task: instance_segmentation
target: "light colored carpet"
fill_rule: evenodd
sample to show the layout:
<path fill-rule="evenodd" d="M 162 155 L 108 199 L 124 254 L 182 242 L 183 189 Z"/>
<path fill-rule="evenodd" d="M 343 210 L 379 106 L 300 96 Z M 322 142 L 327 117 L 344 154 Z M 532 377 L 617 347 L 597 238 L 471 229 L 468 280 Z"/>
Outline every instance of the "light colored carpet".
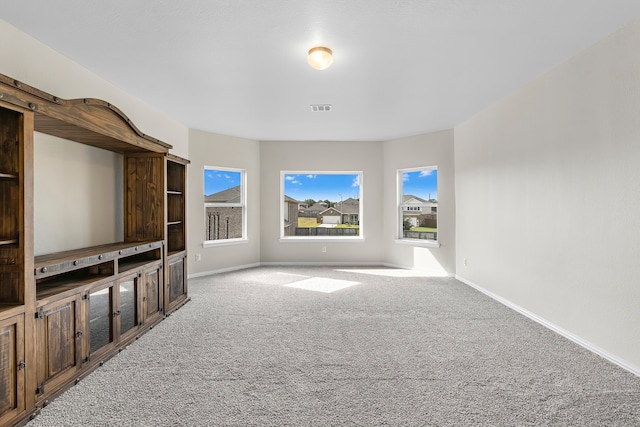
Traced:
<path fill-rule="evenodd" d="M 421 277 L 409 271 L 378 268 L 263 267 L 189 280 L 192 301 L 45 408 L 28 427 L 79 426 L 428 426 L 640 426 L 640 379 L 453 279 Z"/>

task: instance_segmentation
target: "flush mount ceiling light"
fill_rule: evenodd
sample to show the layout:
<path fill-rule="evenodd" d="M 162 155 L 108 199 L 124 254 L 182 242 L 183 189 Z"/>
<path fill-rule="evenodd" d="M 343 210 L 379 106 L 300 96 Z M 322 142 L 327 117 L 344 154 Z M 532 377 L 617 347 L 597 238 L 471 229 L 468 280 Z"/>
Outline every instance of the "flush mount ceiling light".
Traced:
<path fill-rule="evenodd" d="M 330 48 L 318 46 L 313 48 L 309 50 L 308 55 L 308 62 L 311 67 L 317 70 L 323 70 L 327 68 L 331 65 L 332 61 L 332 52 Z"/>

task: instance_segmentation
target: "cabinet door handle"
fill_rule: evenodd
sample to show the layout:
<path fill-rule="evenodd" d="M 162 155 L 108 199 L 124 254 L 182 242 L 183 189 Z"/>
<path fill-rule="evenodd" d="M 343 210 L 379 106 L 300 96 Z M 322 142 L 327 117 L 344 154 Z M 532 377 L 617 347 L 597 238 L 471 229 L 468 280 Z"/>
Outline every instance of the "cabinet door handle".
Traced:
<path fill-rule="evenodd" d="M 76 333 L 76 337 L 78 338 L 82 336 L 83 334 L 83 332 L 81 331 L 77 331 Z"/>
<path fill-rule="evenodd" d="M 22 360 L 17 364 L 17 369 L 18 371 L 22 370 L 26 367 L 26 363 Z"/>

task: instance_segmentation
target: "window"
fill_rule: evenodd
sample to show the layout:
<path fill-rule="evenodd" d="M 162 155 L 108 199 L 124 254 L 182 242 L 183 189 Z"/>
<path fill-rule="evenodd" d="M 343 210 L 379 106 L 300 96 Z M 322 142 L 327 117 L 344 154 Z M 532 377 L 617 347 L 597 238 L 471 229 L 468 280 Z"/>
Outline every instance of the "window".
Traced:
<path fill-rule="evenodd" d="M 281 238 L 334 238 L 345 239 L 362 237 L 362 172 L 283 172 L 281 174 L 281 208 Z"/>
<path fill-rule="evenodd" d="M 438 241 L 437 217 L 438 201 L 438 172 L 436 166 L 399 170 L 398 174 L 399 232 L 399 239 L 426 241 Z"/>
<path fill-rule="evenodd" d="M 204 167 L 204 174 L 205 242 L 210 243 L 215 243 L 246 239 L 245 184 L 246 179 L 244 170 L 217 167 Z"/>

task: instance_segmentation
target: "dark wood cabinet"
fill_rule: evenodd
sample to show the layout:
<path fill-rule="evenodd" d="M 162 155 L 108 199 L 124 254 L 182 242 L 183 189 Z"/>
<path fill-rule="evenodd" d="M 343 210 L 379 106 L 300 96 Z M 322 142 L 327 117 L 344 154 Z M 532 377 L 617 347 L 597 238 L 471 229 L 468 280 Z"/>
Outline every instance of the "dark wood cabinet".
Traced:
<path fill-rule="evenodd" d="M 37 354 L 37 384 L 36 395 L 42 395 L 49 389 L 55 390 L 58 385 L 74 377 L 82 364 L 82 354 L 84 329 L 82 320 L 81 301 L 79 293 L 58 300 L 42 304 L 38 309 L 35 315 L 36 319 L 35 325 L 36 331 L 36 347 L 40 350 Z"/>
<path fill-rule="evenodd" d="M 168 302 L 169 309 L 178 304 L 186 297 L 187 293 L 185 275 L 185 258 L 181 256 L 175 256 L 169 258 L 168 263 L 168 280 L 167 284 Z"/>
<path fill-rule="evenodd" d="M 5 425 L 10 420 L 16 417 L 25 410 L 25 375 L 26 369 L 24 355 L 25 351 L 24 334 L 24 315 L 19 315 L 0 320 L 0 425 Z"/>
<path fill-rule="evenodd" d="M 169 155 L 166 159 L 166 166 L 167 233 L 167 252 L 165 285 L 165 306 L 168 313 L 178 308 L 188 300 L 187 277 L 186 260 L 186 169 L 187 161 L 178 157 Z"/>
<path fill-rule="evenodd" d="M 163 169 L 164 159 L 163 155 L 140 153 L 125 154 L 124 163 L 124 201 L 125 205 L 124 232 L 125 241 L 132 242 L 162 239 L 164 235 L 164 196 Z"/>
<path fill-rule="evenodd" d="M 25 416 L 36 398 L 28 392 L 28 385 L 35 382 L 35 370 L 26 367 L 35 366 L 33 320 L 27 313 L 33 313 L 35 306 L 32 271 L 33 265 L 33 201 L 33 113 L 21 106 L 0 103 L 0 425 L 9 425 L 21 417 Z"/>
<path fill-rule="evenodd" d="M 22 424 L 46 402 L 152 327 L 168 313 L 188 301 L 186 273 L 186 169 L 188 160 L 169 154 L 170 145 L 144 134 L 116 107 L 105 101 L 88 98 L 73 100 L 62 99 L 0 74 L 0 426 Z M 67 251 L 34 256 L 34 212 L 33 195 L 34 155 L 33 135 L 35 131 L 118 153 L 122 156 L 122 212 L 114 212 L 114 217 L 122 216 L 123 241 Z"/>
<path fill-rule="evenodd" d="M 25 275 L 29 266 L 27 253 L 31 248 L 33 239 L 30 208 L 31 209 L 32 190 L 29 186 L 32 181 L 31 156 L 33 148 L 32 129 L 33 115 L 29 112 L 12 109 L 0 106 L 0 309 L 7 306 L 24 304 L 27 281 Z"/>
<path fill-rule="evenodd" d="M 147 268 L 142 272 L 143 286 L 143 293 L 141 309 L 143 318 L 142 320 L 143 324 L 153 323 L 164 316 L 163 286 L 164 282 L 163 277 L 163 269 L 162 264 L 158 263 Z"/>

